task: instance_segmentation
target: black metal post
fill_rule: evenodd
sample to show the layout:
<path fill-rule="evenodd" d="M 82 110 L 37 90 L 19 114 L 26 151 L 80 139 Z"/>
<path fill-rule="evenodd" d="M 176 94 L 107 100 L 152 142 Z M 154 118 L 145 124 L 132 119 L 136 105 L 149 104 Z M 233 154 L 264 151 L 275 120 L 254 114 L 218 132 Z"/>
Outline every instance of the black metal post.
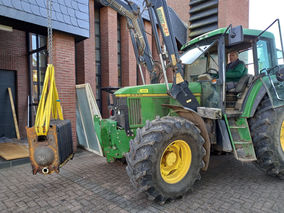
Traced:
<path fill-rule="evenodd" d="M 32 86 L 33 82 L 32 75 L 31 65 L 30 58 L 31 57 L 30 50 L 30 37 L 29 32 L 26 32 L 26 41 L 27 55 L 27 59 L 28 77 L 29 92 L 28 101 L 28 127 L 32 127 L 33 123 L 32 122 L 32 88 L 33 90 Z"/>

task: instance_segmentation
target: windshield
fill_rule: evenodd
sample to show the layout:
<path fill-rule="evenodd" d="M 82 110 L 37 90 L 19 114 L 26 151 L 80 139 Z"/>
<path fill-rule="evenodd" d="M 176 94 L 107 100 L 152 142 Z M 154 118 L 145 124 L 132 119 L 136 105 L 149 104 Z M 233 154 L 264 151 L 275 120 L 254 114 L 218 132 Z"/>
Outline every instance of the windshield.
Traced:
<path fill-rule="evenodd" d="M 190 82 L 191 81 L 198 81 L 198 77 L 203 77 L 199 75 L 207 74 L 211 77 L 215 78 L 217 76 L 218 72 L 218 59 L 217 48 L 217 44 L 218 43 L 214 42 L 208 45 L 199 46 L 191 49 L 184 54 L 183 54 L 181 58 L 184 65 L 185 63 L 185 79 Z"/>
<path fill-rule="evenodd" d="M 189 82 L 197 82 L 200 84 L 202 91 L 200 106 L 218 108 L 220 108 L 222 103 L 220 93 L 221 86 L 216 84 L 216 80 L 218 77 L 218 55 L 217 51 L 218 47 L 218 42 L 213 42 L 212 44 L 195 47 L 189 50 L 184 54 L 182 56 L 182 61 L 185 66 L 185 74 L 184 78 Z"/>
<path fill-rule="evenodd" d="M 208 45 L 200 46 L 198 46 L 194 48 L 189 50 L 183 54 L 180 58 L 180 59 L 184 65 L 185 64 L 189 65 L 192 64 L 196 60 L 211 47 L 214 42 Z"/>

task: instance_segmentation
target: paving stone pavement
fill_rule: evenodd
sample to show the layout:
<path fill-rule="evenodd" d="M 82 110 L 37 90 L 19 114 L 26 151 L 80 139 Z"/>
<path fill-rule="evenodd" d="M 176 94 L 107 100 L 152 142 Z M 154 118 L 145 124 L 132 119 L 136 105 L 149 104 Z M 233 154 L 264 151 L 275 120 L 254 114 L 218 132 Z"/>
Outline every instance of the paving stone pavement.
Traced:
<path fill-rule="evenodd" d="M 265 175 L 260 171 L 251 163 L 243 163 L 234 159 L 232 155 L 212 156 L 209 169 L 206 173 L 202 173 L 202 178 L 194 186 L 194 190 L 179 200 L 163 205 L 148 201 L 145 195 L 137 192 L 131 186 L 123 164 L 119 162 L 111 163 L 107 163 L 105 159 L 87 151 L 81 151 L 66 166 L 62 168 L 60 174 L 53 174 L 48 176 L 40 175 L 32 175 L 30 165 L 26 164 L 0 170 L 0 212 L 105 212 L 122 213 L 129 212 L 133 213 L 138 212 L 215 212 L 251 213 L 269 212 L 273 213 L 275 212 L 284 213 L 284 181 L 271 177 Z"/>

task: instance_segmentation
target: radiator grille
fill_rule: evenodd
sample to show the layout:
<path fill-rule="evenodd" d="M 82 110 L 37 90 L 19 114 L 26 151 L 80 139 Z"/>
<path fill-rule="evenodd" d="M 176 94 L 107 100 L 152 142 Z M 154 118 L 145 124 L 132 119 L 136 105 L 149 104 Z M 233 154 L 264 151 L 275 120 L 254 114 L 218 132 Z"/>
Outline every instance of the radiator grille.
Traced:
<path fill-rule="evenodd" d="M 135 125 L 142 124 L 141 113 L 141 106 L 140 99 L 136 98 L 133 98 L 129 99 L 129 121 L 130 125 Z"/>
<path fill-rule="evenodd" d="M 56 125 L 57 134 L 57 138 L 59 157 L 59 161 L 61 165 L 72 153 L 73 155 L 73 145 L 72 136 L 71 121 L 69 120 L 51 120 L 50 123 L 50 125 Z"/>

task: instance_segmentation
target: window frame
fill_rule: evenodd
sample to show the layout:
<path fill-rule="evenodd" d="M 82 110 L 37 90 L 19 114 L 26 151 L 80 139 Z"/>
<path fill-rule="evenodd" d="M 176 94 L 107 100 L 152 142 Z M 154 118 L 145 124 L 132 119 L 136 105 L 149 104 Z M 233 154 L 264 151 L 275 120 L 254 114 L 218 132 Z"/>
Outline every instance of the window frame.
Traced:
<path fill-rule="evenodd" d="M 102 80 L 101 67 L 101 40 L 100 21 L 100 8 L 95 7 L 94 25 L 95 43 L 95 61 L 96 67 L 95 65 L 96 77 L 96 96 L 95 94 L 97 104 L 99 108 L 100 112 L 102 112 L 102 95 L 101 84 Z M 99 53 L 99 55 L 96 54 Z"/>
<path fill-rule="evenodd" d="M 30 81 L 31 87 L 31 94 L 33 98 L 37 98 L 37 101 L 32 104 L 36 106 L 40 103 L 39 102 L 42 90 L 41 89 L 41 84 L 40 77 L 38 77 L 42 74 L 39 72 L 43 72 L 43 79 L 42 84 L 44 81 L 45 73 L 47 66 L 47 37 L 42 35 L 33 33 L 29 33 L 28 36 L 29 42 L 30 44 L 28 48 L 28 57 L 30 61 L 29 64 L 29 73 L 31 77 Z M 33 70 L 36 70 L 37 80 L 37 97 L 34 97 L 34 84 L 35 86 L 33 79 Z M 45 66 L 41 67 L 40 66 L 40 54 L 42 54 L 46 55 L 46 57 L 45 62 L 46 60 Z M 45 45 L 41 46 L 39 40 L 41 38 L 45 38 L 46 42 L 45 41 Z M 33 55 L 36 54 L 36 66 L 33 65 Z M 33 48 L 34 43 L 33 36 L 35 36 L 35 48 Z"/>

